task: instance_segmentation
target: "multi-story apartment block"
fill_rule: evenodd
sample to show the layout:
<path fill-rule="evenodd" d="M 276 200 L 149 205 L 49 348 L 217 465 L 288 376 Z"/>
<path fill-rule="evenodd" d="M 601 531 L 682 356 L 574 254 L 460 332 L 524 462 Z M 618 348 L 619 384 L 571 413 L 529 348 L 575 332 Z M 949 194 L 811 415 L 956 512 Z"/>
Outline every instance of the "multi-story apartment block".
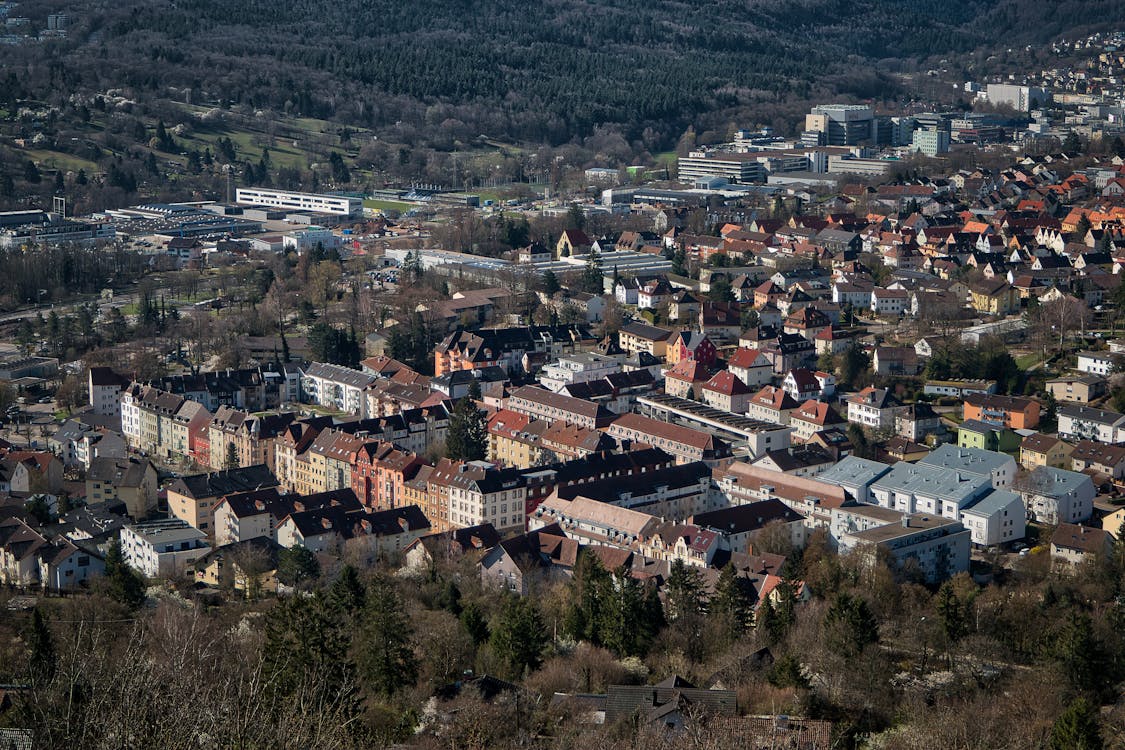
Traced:
<path fill-rule="evenodd" d="M 1040 415 L 1040 403 L 1033 399 L 999 395 L 970 394 L 964 397 L 963 412 L 965 420 L 975 419 L 985 423 L 1016 430 L 1021 429 L 1033 429 L 1038 426 Z"/>
<path fill-rule="evenodd" d="M 562 421 L 588 428 L 599 429 L 608 426 L 616 416 L 603 406 L 586 400 L 555 393 L 533 386 L 524 386 L 511 393 L 506 407 L 514 412 L 549 421 Z"/>
<path fill-rule="evenodd" d="M 211 550 L 206 540 L 207 534 L 180 519 L 169 519 L 126 526 L 120 531 L 121 551 L 126 563 L 148 578 L 169 578 L 182 575 L 190 564 Z"/>
<path fill-rule="evenodd" d="M 277 485 L 277 480 L 264 464 L 177 478 L 167 489 L 167 499 L 170 513 L 208 536 L 214 535 L 213 516 L 214 508 L 220 498 L 231 493 L 263 489 Z"/>
<path fill-rule="evenodd" d="M 1059 438 L 1079 440 L 1086 439 L 1111 444 L 1125 442 L 1125 415 L 1106 410 L 1070 404 L 1058 407 L 1057 412 Z"/>
<path fill-rule="evenodd" d="M 934 515 L 919 514 L 903 516 L 900 523 L 891 523 L 864 531 L 842 534 L 839 541 L 842 552 L 855 550 L 873 565 L 885 557 L 889 558 L 899 571 L 916 574 L 928 582 L 936 583 L 968 570 L 971 545 L 970 532 L 958 521 Z"/>
<path fill-rule="evenodd" d="M 364 395 L 364 390 L 376 382 L 378 378 L 350 368 L 324 363 L 312 363 L 302 370 L 301 389 L 303 398 L 306 402 L 347 413 L 366 416 L 367 400 Z"/>

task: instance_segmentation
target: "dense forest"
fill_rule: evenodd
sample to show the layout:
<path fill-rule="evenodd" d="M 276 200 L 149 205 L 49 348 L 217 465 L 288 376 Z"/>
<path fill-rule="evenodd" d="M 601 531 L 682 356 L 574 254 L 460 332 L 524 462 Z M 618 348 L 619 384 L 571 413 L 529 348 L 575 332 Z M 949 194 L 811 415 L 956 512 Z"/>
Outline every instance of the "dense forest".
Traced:
<path fill-rule="evenodd" d="M 649 148 L 672 145 L 683 129 L 706 113 L 764 112 L 769 104 L 829 97 L 894 98 L 893 72 L 911 69 L 922 59 L 992 51 L 1000 46 L 1041 42 L 1075 30 L 1074 19 L 1110 26 L 1125 14 L 1120 3 L 1102 0 L 1092 2 L 962 1 L 722 0 L 693 3 L 659 0 L 641 5 L 623 0 L 550 0 L 541 4 L 502 0 L 479 6 L 464 2 L 395 3 L 384 0 L 308 0 L 280 3 L 257 0 L 183 0 L 172 4 L 147 0 L 71 2 L 52 0 L 19 10 L 34 17 L 62 10 L 72 17 L 69 37 L 45 45 L 16 46 L 4 65 L 14 73 L 8 94 L 45 98 L 53 92 L 124 90 L 134 98 L 162 97 L 197 103 L 232 103 L 372 127 L 402 126 L 559 144 L 607 123 L 618 126 L 629 140 L 647 138 Z"/>

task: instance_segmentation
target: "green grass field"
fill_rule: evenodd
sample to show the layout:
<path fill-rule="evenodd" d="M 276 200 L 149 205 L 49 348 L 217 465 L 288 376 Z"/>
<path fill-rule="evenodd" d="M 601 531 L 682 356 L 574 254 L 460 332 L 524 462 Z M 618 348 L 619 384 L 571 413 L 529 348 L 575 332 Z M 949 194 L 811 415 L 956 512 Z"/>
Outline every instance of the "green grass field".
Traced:
<path fill-rule="evenodd" d="M 23 151 L 27 158 L 37 163 L 40 168 L 51 169 L 61 169 L 76 172 L 81 169 L 91 174 L 99 170 L 96 163 L 68 154 L 47 150 L 34 149 Z"/>
<path fill-rule="evenodd" d="M 404 212 L 409 210 L 414 207 L 414 204 L 398 201 L 364 199 L 363 203 L 363 207 L 379 210 Z"/>

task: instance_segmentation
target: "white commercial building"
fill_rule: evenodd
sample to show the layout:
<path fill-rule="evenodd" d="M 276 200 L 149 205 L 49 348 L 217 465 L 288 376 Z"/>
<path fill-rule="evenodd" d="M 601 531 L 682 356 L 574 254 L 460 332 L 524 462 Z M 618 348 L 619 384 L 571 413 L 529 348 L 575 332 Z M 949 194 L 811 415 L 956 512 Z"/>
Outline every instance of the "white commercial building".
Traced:
<path fill-rule="evenodd" d="M 261 188 L 238 188 L 236 192 L 236 203 L 243 205 L 271 207 L 294 212 L 308 212 L 352 216 L 362 215 L 362 199 L 344 196 L 284 191 Z"/>

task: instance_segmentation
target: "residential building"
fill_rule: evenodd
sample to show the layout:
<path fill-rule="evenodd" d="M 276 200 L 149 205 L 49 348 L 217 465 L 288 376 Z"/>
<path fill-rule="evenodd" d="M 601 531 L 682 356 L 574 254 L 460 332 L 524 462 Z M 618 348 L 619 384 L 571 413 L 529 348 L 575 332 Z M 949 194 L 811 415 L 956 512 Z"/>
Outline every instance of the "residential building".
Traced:
<path fill-rule="evenodd" d="M 771 383 L 773 376 L 773 366 L 771 361 L 761 352 L 756 349 L 738 348 L 727 360 L 728 370 L 742 381 L 748 388 L 758 388 Z"/>
<path fill-rule="evenodd" d="M 1110 444 L 1125 443 L 1125 415 L 1102 409 L 1067 404 L 1057 408 L 1058 434 L 1060 438 L 1077 440 L 1087 439 Z"/>
<path fill-rule="evenodd" d="M 661 360 L 666 358 L 668 343 L 672 336 L 672 331 L 636 322 L 625 324 L 618 332 L 619 345 L 622 350 L 631 353 L 644 352 Z"/>
<path fill-rule="evenodd" d="M 94 413 L 105 416 L 119 417 L 121 409 L 121 394 L 129 384 L 128 379 L 118 374 L 108 367 L 90 367 L 88 373 L 88 380 L 89 402 Z"/>
<path fill-rule="evenodd" d="M 970 532 L 973 545 L 985 547 L 1011 543 L 1024 538 L 1026 534 L 1026 511 L 1021 496 L 1017 493 L 1005 490 L 995 490 L 974 503 L 962 509 L 960 519 L 962 523 Z"/>
<path fill-rule="evenodd" d="M 804 516 L 776 498 L 722 508 L 694 515 L 687 521 L 697 527 L 713 531 L 718 537 L 719 548 L 738 554 L 755 554 L 753 542 L 756 534 L 768 526 L 779 525 L 785 527 L 794 548 L 803 548 L 807 538 L 807 529 Z"/>
<path fill-rule="evenodd" d="M 814 477 L 834 466 L 836 462 L 836 457 L 819 445 L 811 443 L 783 449 L 771 450 L 751 462 L 754 466 L 798 477 Z"/>
<path fill-rule="evenodd" d="M 629 413 L 617 417 L 605 431 L 618 440 L 660 448 L 676 457 L 678 463 L 700 461 L 713 463 L 731 455 L 731 449 L 727 442 L 707 432 L 636 414 Z"/>
<path fill-rule="evenodd" d="M 920 401 L 906 406 L 896 415 L 895 422 L 896 434 L 914 442 L 924 442 L 928 436 L 933 436 L 939 441 L 945 436 L 946 429 L 942 422 L 941 418 L 928 403 Z"/>
<path fill-rule="evenodd" d="M 1006 454 L 992 451 L 945 444 L 932 451 L 918 463 L 955 471 L 974 473 L 988 477 L 994 489 L 1009 489 L 1017 473 L 1017 467 L 1014 458 Z"/>
<path fill-rule="evenodd" d="M 125 526 L 120 533 L 121 550 L 125 562 L 147 578 L 171 578 L 181 576 L 193 562 L 211 550 L 205 533 L 178 518 L 154 521 Z"/>
<path fill-rule="evenodd" d="M 836 377 L 830 373 L 802 368 L 795 368 L 787 373 L 782 382 L 782 388 L 799 404 L 811 399 L 817 400 L 834 396 L 836 391 Z"/>
<path fill-rule="evenodd" d="M 397 508 L 371 512 L 366 511 L 348 512 L 339 507 L 327 507 L 291 513 L 278 525 L 278 543 L 283 547 L 302 546 L 318 554 L 323 553 L 355 560 L 363 565 L 374 565 L 380 558 L 397 558 L 406 547 L 431 531 L 430 522 L 416 505 L 410 505 Z"/>
<path fill-rule="evenodd" d="M 280 545 L 268 537 L 256 537 L 245 541 L 233 542 L 213 549 L 194 561 L 197 584 L 224 589 L 231 589 L 250 597 L 255 597 L 265 594 L 276 594 L 278 589 L 277 572 Z"/>
<path fill-rule="evenodd" d="M 1109 352 L 1097 352 L 1083 351 L 1078 353 L 1077 358 L 1077 371 L 1105 377 L 1114 371 L 1114 355 Z"/>
<path fill-rule="evenodd" d="M 1074 445 L 1070 455 L 1071 464 L 1069 468 L 1073 471 L 1100 474 L 1115 480 L 1125 479 L 1125 446 L 1117 445 L 1109 445 L 1087 440 L 1083 440 Z"/>
<path fill-rule="evenodd" d="M 216 545 L 223 545 L 263 537 L 278 541 L 277 528 L 285 518 L 294 513 L 325 508 L 338 508 L 348 513 L 364 511 L 364 507 L 350 489 L 341 489 L 309 495 L 281 495 L 275 486 L 264 489 L 231 493 L 223 496 L 216 504 L 213 511 L 215 529 L 214 536 Z"/>
<path fill-rule="evenodd" d="M 1021 479 L 1014 488 L 1023 498 L 1029 519 L 1046 524 L 1077 523 L 1084 522 L 1091 517 L 1096 489 L 1090 477 L 1080 473 L 1052 467 L 1040 466 Z"/>
<path fill-rule="evenodd" d="M 880 375 L 895 376 L 915 376 L 921 371 L 921 364 L 918 356 L 913 347 L 900 347 L 880 346 L 875 349 L 872 366 L 875 373 Z"/>
<path fill-rule="evenodd" d="M 524 596 L 531 592 L 537 583 L 568 576 L 576 564 L 581 545 L 573 539 L 569 539 L 557 524 L 550 524 L 543 527 L 500 541 L 484 552 L 478 563 L 481 582 L 486 587 Z"/>
<path fill-rule="evenodd" d="M 545 365 L 538 373 L 538 380 L 545 389 L 556 392 L 571 384 L 604 379 L 607 375 L 622 372 L 622 364 L 619 358 L 591 352 L 583 352 L 565 356 L 553 363 Z"/>
<path fill-rule="evenodd" d="M 1019 290 L 1012 286 L 1003 278 L 980 280 L 970 285 L 971 307 L 978 312 L 990 315 L 1003 316 L 1018 312 L 1021 306 Z"/>
<path fill-rule="evenodd" d="M 1104 558 L 1110 554 L 1115 538 L 1107 531 L 1078 524 L 1060 523 L 1052 535 L 1050 542 L 1050 553 L 1053 562 L 1071 566 L 1076 566 L 1100 557 Z"/>
<path fill-rule="evenodd" d="M 167 489 L 168 508 L 172 516 L 183 521 L 210 538 L 214 536 L 213 511 L 220 498 L 233 493 L 264 489 L 278 486 L 278 481 L 266 466 L 263 464 L 177 478 Z"/>
<path fill-rule="evenodd" d="M 1083 375 L 1072 375 L 1053 378 L 1046 381 L 1046 388 L 1057 401 L 1087 404 L 1105 395 L 1108 391 L 1108 384 L 1105 378 L 1099 375 L 1087 374 Z"/>
<path fill-rule="evenodd" d="M 1034 433 L 1024 438 L 1020 445 L 1020 464 L 1026 470 L 1031 471 L 1040 466 L 1050 466 L 1058 468 L 1067 468 L 1071 466 L 1070 455 L 1073 450 L 1073 445 L 1057 437 L 1040 433 Z"/>
<path fill-rule="evenodd" d="M 708 405 L 720 410 L 737 414 L 745 413 L 749 404 L 752 392 L 738 377 L 728 370 L 724 370 L 717 373 L 700 387 L 701 400 Z"/>
<path fill-rule="evenodd" d="M 751 418 L 783 425 L 789 424 L 791 412 L 799 408 L 800 403 L 796 400 L 784 389 L 776 386 L 765 386 L 751 397 L 746 409 L 746 414 Z"/>
<path fill-rule="evenodd" d="M 332 364 L 314 362 L 305 367 L 302 373 L 301 384 L 303 399 L 308 403 L 347 413 L 366 416 L 367 402 L 363 391 L 379 379 L 361 371 Z"/>
<path fill-rule="evenodd" d="M 458 561 L 470 554 L 482 554 L 500 544 L 500 537 L 490 523 L 476 526 L 455 529 L 428 534 L 417 539 L 404 549 L 404 563 L 408 570 L 419 572 L 429 569 L 436 563 L 446 561 Z"/>
<path fill-rule="evenodd" d="M 123 458 L 97 458 L 93 460 L 86 474 L 86 505 L 112 506 L 121 503 L 125 505 L 127 515 L 135 521 L 145 520 L 156 509 L 158 496 L 157 473 L 152 464 L 146 459 L 131 456 Z"/>
<path fill-rule="evenodd" d="M 717 495 L 728 505 L 739 505 L 772 499 L 780 500 L 805 518 L 805 524 L 808 529 L 829 528 L 831 521 L 831 510 L 851 503 L 844 488 L 815 478 L 797 477 L 755 466 L 742 461 L 736 461 L 725 466 L 713 468 L 712 475 Z"/>
<path fill-rule="evenodd" d="M 870 385 L 846 400 L 848 405 L 847 417 L 848 421 L 876 431 L 894 429 L 896 417 L 902 409 L 902 404 L 887 389 L 878 389 Z"/>
<path fill-rule="evenodd" d="M 849 455 L 818 476 L 819 481 L 840 487 L 846 491 L 851 500 L 865 504 L 875 503 L 870 491 L 871 485 L 890 471 L 892 467 L 880 462 Z"/>
<path fill-rule="evenodd" d="M 458 330 L 448 335 L 434 348 L 435 378 L 454 370 L 478 369 L 496 366 L 510 373 L 531 372 L 541 365 L 576 351 L 593 348 L 597 341 L 586 324 L 478 329 L 474 331 Z"/>
<path fill-rule="evenodd" d="M 943 581 L 969 568 L 971 541 L 970 532 L 958 521 L 934 515 L 917 514 L 905 516 L 899 523 L 891 523 L 864 531 L 843 534 L 840 539 L 841 551 L 855 550 L 872 566 L 882 559 L 888 559 L 899 572 L 908 577 L 915 576 L 931 584 Z"/>
<path fill-rule="evenodd" d="M 692 360 L 682 360 L 667 370 L 664 375 L 664 390 L 668 395 L 685 399 L 698 400 L 701 396 L 702 388 L 711 376 L 711 370 L 706 364 Z"/>
<path fill-rule="evenodd" d="M 1038 400 L 1000 395 L 970 394 L 964 397 L 963 410 L 964 420 L 976 420 L 1016 430 L 1025 429 L 1033 429 L 1038 426 L 1040 415 L 1040 405 Z"/>
<path fill-rule="evenodd" d="M 692 331 L 685 331 L 676 334 L 670 338 L 666 351 L 666 359 L 668 363 L 674 365 L 679 362 L 686 360 L 696 361 L 707 367 L 713 367 L 716 357 L 716 346 L 704 333 Z"/>
<path fill-rule="evenodd" d="M 806 442 L 815 434 L 848 423 L 830 404 L 816 400 L 807 400 L 796 409 L 790 412 L 789 425 L 794 428 L 793 439 L 799 442 Z"/>
<path fill-rule="evenodd" d="M 585 400 L 551 392 L 542 388 L 531 386 L 523 386 L 512 392 L 508 400 L 507 408 L 512 411 L 552 422 L 563 421 L 580 426 L 599 430 L 609 425 L 616 416 L 603 406 Z"/>
<path fill-rule="evenodd" d="M 351 488 L 365 508 L 377 510 L 404 506 L 405 483 L 413 478 L 427 461 L 416 453 L 402 450 L 387 442 L 367 440 L 356 450 L 351 472 Z"/>
<path fill-rule="evenodd" d="M 877 505 L 907 514 L 939 515 L 954 520 L 959 520 L 962 509 L 972 505 L 991 491 L 991 483 L 986 475 L 959 471 L 951 471 L 945 468 L 921 463 L 912 464 L 901 461 L 870 485 L 871 497 Z"/>

